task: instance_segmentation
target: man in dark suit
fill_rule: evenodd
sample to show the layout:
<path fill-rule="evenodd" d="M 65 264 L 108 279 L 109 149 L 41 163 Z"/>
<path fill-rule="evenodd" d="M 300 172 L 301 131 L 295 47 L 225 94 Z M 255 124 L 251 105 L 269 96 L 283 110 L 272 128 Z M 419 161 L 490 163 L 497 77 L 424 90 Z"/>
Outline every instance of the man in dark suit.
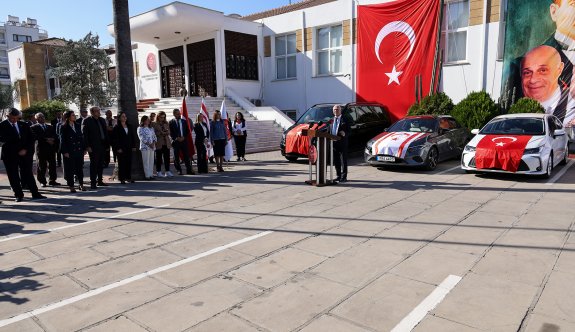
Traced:
<path fill-rule="evenodd" d="M 113 117 L 112 111 L 111 110 L 107 110 L 105 114 L 105 119 L 107 127 L 108 137 L 112 137 L 112 133 L 113 129 L 116 124 L 116 120 Z M 110 167 L 109 166 L 110 162 L 110 150 L 113 150 L 109 144 L 104 155 L 104 168 Z M 114 153 L 113 151 L 114 157 L 114 161 L 116 161 L 115 151 Z"/>
<path fill-rule="evenodd" d="M 109 140 L 106 122 L 102 117 L 101 119 L 100 107 L 95 106 L 90 109 L 91 115 L 82 121 L 82 131 L 85 141 L 85 145 L 90 157 L 90 171 L 91 189 L 95 189 L 99 186 L 109 186 L 103 182 L 103 175 L 104 155 L 109 144 Z"/>
<path fill-rule="evenodd" d="M 55 180 L 57 179 L 56 162 L 56 153 L 58 149 L 57 142 L 57 136 L 54 127 L 46 123 L 45 117 L 41 112 L 34 115 L 38 123 L 30 127 L 37 141 L 36 152 L 38 162 L 37 177 L 38 182 L 42 184 L 43 188 L 47 186 L 46 173 L 48 169 L 49 177 L 49 182 L 50 186 L 56 186 L 61 185 Z"/>
<path fill-rule="evenodd" d="M 349 120 L 344 118 L 340 105 L 335 105 L 333 108 L 334 117 L 329 128 L 331 134 L 339 137 L 340 139 L 333 144 L 334 150 L 333 149 L 334 157 L 334 164 L 337 176 L 336 181 L 341 182 L 347 182 L 348 166 L 348 147 L 350 128 Z"/>
<path fill-rule="evenodd" d="M 55 117 L 51 122 L 52 127 L 53 127 L 56 134 L 56 143 L 55 143 L 57 148 L 56 155 L 57 163 L 57 167 L 61 167 L 62 165 L 62 155 L 60 151 L 60 147 L 59 134 L 60 136 L 59 129 L 60 125 L 61 127 L 62 117 L 62 113 L 58 111 Z"/>
<path fill-rule="evenodd" d="M 194 174 L 191 164 L 190 159 L 188 145 L 188 140 L 187 138 L 189 134 L 188 119 L 184 119 L 181 117 L 181 113 L 179 109 L 174 109 L 173 111 L 174 119 L 171 120 L 169 124 L 170 130 L 170 134 L 172 141 L 172 145 L 174 153 L 174 165 L 180 176 L 183 174 L 182 169 L 180 163 L 180 153 L 182 156 L 185 164 L 186 170 L 188 175 Z"/>
<path fill-rule="evenodd" d="M 22 114 L 19 110 L 12 108 L 8 115 L 8 119 L 0 122 L 0 141 L 2 145 L 1 159 L 3 160 L 10 184 L 17 202 L 21 202 L 24 196 L 21 185 L 22 182 L 25 183 L 32 194 L 33 199 L 47 198 L 39 193 L 32 171 L 34 147 L 34 138 L 29 126 L 24 122 L 18 120 Z"/>

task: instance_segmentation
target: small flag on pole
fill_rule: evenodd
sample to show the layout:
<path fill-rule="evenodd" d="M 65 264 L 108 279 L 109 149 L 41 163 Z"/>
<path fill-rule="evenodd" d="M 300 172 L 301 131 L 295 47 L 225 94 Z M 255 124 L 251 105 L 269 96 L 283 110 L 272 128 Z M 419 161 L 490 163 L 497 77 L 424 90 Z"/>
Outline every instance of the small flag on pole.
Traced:
<path fill-rule="evenodd" d="M 225 161 L 229 161 L 233 158 L 232 136 L 230 129 L 230 124 L 228 114 L 226 109 L 225 100 L 224 98 L 220 110 L 222 119 L 224 123 L 226 131 L 226 137 L 227 142 L 225 148 L 225 153 L 224 157 Z"/>

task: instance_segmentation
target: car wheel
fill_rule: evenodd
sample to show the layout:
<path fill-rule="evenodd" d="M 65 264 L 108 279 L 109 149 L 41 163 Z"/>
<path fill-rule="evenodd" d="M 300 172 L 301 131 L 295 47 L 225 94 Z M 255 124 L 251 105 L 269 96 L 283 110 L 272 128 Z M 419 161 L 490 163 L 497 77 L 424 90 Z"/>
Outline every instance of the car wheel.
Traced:
<path fill-rule="evenodd" d="M 438 164 L 439 156 L 438 151 L 436 147 L 432 147 L 429 152 L 425 163 L 425 169 L 429 171 L 435 170 Z"/>
<path fill-rule="evenodd" d="M 285 158 L 290 162 L 294 162 L 298 160 L 298 157 L 290 156 L 286 156 Z"/>
<path fill-rule="evenodd" d="M 564 157 L 560 163 L 560 165 L 566 165 L 568 162 L 569 154 L 568 145 L 567 145 L 564 155 Z"/>
<path fill-rule="evenodd" d="M 542 177 L 546 179 L 550 178 L 553 170 L 553 157 L 552 153 L 549 157 L 548 163 L 546 168 L 546 172 Z"/>

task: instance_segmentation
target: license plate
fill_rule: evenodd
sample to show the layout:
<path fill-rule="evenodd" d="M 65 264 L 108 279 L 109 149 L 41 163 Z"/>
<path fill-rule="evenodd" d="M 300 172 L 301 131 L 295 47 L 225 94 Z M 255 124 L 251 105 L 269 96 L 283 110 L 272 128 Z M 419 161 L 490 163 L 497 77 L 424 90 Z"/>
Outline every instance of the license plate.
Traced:
<path fill-rule="evenodd" d="M 385 156 L 378 156 L 377 159 L 377 161 L 391 162 L 395 162 L 395 157 Z"/>

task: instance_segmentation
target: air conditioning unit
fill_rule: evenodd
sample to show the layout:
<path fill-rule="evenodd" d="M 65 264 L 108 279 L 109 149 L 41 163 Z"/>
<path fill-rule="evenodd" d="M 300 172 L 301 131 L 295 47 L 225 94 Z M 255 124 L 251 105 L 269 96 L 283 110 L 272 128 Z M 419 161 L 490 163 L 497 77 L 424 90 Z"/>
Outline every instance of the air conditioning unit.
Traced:
<path fill-rule="evenodd" d="M 35 27 L 37 24 L 37 20 L 35 19 L 29 18 L 28 17 L 26 22 L 28 26 Z"/>
<path fill-rule="evenodd" d="M 14 16 L 10 15 L 8 15 L 7 22 L 13 25 L 15 25 L 19 23 L 19 17 Z"/>

